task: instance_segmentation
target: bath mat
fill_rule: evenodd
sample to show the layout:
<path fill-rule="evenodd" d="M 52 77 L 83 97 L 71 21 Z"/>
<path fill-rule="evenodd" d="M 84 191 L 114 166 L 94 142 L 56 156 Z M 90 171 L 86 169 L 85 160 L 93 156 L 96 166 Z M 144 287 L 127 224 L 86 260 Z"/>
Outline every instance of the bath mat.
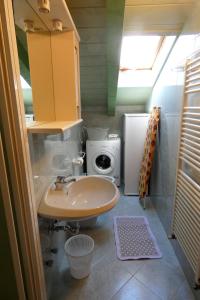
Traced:
<path fill-rule="evenodd" d="M 149 226 L 149 224 L 146 218 L 142 216 L 132 217 L 134 216 L 115 216 L 114 219 L 114 224 L 115 238 L 117 251 L 117 255 L 120 260 L 125 260 L 151 258 L 161 258 L 162 255 L 159 249 L 155 238 Z"/>

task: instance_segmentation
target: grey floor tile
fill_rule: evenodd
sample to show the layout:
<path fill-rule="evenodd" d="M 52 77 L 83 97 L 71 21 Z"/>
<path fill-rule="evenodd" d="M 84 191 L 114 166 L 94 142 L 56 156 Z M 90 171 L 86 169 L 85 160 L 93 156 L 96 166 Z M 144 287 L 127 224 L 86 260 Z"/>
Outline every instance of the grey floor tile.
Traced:
<path fill-rule="evenodd" d="M 117 206 L 109 212 L 99 217 L 97 225 L 91 229 L 84 229 L 82 232 L 91 236 L 95 242 L 95 248 L 92 265 L 92 270 L 90 275 L 87 279 L 77 280 L 72 278 L 69 269 L 64 250 L 65 235 L 61 232 L 60 240 L 58 237 L 59 247 L 59 252 L 55 260 L 55 264 L 52 271 L 52 278 L 49 284 L 51 284 L 49 300 L 109 300 L 111 299 L 116 300 L 120 299 L 127 300 L 157 300 L 161 299 L 168 300 L 179 300 L 193 300 L 189 298 L 183 299 L 184 295 L 190 295 L 190 288 L 185 286 L 186 281 L 176 257 L 164 230 L 156 213 L 150 202 L 148 204 L 148 209 L 144 210 L 139 203 L 137 197 L 121 196 L 120 200 Z M 144 260 L 121 261 L 117 258 L 116 251 L 113 227 L 113 216 L 117 215 L 128 215 L 139 216 L 143 215 L 148 218 L 152 231 L 156 238 L 159 246 L 163 255 L 162 259 Z"/>
<path fill-rule="evenodd" d="M 133 278 L 128 281 L 112 299 L 113 300 L 161 300 L 161 298 L 155 294 L 149 289 L 136 279 L 134 278 Z"/>
<path fill-rule="evenodd" d="M 195 299 L 192 292 L 190 287 L 187 281 L 184 281 L 183 283 L 175 294 L 172 298 L 172 300 L 195 300 Z"/>
<path fill-rule="evenodd" d="M 93 267 L 89 276 L 90 277 L 80 280 L 76 280 L 70 277 L 70 273 L 68 268 L 60 274 L 59 278 L 60 280 L 54 287 L 53 292 L 50 299 L 53 300 L 53 299 L 82 300 L 91 300 L 110 299 L 132 276 L 126 269 L 118 265 L 116 261 L 110 262 L 102 260 Z"/>
<path fill-rule="evenodd" d="M 147 260 L 138 260 L 122 261 L 118 260 L 118 265 L 126 269 L 127 271 L 133 275 L 134 275 L 149 261 Z"/>
<path fill-rule="evenodd" d="M 185 278 L 182 272 L 179 270 L 172 269 L 168 264 L 161 259 L 159 260 L 152 260 L 148 263 L 136 273 L 135 278 L 142 282 L 142 283 L 152 291 L 158 295 L 163 299 L 168 299 L 170 300 L 180 287 L 183 282 L 184 282 Z"/>
<path fill-rule="evenodd" d="M 177 258 L 171 245 L 170 246 L 169 242 L 168 242 L 163 244 L 159 243 L 158 244 L 163 256 L 162 255 L 162 260 L 166 262 L 169 266 L 177 271 L 184 273 L 183 272 L 181 268 Z"/>

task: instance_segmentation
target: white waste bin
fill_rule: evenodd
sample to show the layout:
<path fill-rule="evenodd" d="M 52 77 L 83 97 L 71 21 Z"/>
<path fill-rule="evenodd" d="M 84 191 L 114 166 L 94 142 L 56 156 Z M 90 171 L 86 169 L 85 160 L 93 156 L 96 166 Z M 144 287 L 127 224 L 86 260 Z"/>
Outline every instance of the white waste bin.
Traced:
<path fill-rule="evenodd" d="M 83 234 L 79 234 L 68 239 L 65 244 L 64 249 L 69 262 L 70 270 L 72 277 L 73 277 L 77 279 L 81 279 L 88 276 L 90 274 L 91 264 L 94 247 L 94 241 L 90 236 Z"/>

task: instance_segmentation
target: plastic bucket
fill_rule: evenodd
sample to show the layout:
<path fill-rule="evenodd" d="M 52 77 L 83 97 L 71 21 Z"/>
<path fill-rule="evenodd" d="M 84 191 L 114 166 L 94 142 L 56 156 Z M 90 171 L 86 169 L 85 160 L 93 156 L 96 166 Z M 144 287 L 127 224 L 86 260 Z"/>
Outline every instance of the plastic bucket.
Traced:
<path fill-rule="evenodd" d="M 68 239 L 66 242 L 64 247 L 67 258 L 69 262 L 70 270 L 72 277 L 76 278 L 77 279 L 81 279 L 86 277 L 90 274 L 92 257 L 93 255 L 94 245 L 94 241 L 90 236 L 82 234 L 79 234 Z"/>

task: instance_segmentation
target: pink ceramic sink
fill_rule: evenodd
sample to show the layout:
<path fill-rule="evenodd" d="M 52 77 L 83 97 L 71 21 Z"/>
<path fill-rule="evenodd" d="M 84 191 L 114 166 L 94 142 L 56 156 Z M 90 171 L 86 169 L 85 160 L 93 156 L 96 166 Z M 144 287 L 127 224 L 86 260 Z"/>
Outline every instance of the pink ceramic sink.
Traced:
<path fill-rule="evenodd" d="M 97 216 L 112 209 L 116 204 L 119 198 L 119 192 L 117 187 L 110 181 L 106 179 L 101 177 L 89 176 L 84 176 L 79 178 L 76 182 L 70 184 L 61 190 L 52 190 L 50 186 L 40 204 L 38 211 L 39 215 L 56 219 L 77 220 L 85 219 Z"/>

